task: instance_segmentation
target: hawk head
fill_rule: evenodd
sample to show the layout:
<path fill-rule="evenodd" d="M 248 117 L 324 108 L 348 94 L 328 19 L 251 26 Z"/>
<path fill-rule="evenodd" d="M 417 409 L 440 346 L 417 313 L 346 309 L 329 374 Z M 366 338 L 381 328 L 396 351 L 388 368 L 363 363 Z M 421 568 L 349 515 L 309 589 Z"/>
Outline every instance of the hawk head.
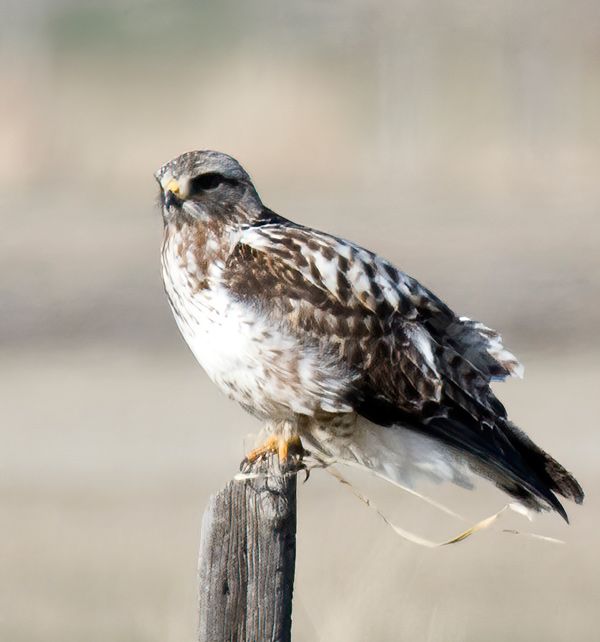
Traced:
<path fill-rule="evenodd" d="M 227 222 L 236 223 L 248 222 L 260 215 L 263 205 L 249 176 L 236 160 L 228 155 L 213 151 L 193 151 L 184 154 L 168 162 L 159 169 L 155 175 L 160 187 L 159 199 L 162 208 L 165 225 L 186 223 L 193 224 L 198 221 L 208 223 L 216 217 L 220 217 Z"/>

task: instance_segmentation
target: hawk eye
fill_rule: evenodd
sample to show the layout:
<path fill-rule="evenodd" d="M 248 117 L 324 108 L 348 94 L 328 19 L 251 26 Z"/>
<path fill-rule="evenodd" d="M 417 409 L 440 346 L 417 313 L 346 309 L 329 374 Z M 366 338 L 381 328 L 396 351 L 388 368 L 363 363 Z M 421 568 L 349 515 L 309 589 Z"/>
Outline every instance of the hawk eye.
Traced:
<path fill-rule="evenodd" d="M 213 190 L 219 186 L 224 180 L 223 176 L 217 173 L 206 173 L 198 176 L 191 181 L 191 191 L 193 192 Z"/>

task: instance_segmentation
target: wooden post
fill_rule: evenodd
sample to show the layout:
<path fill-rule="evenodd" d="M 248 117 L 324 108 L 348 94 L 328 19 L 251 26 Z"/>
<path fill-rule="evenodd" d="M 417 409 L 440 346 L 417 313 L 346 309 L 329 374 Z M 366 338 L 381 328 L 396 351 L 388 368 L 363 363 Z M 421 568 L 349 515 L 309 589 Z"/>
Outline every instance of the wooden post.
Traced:
<path fill-rule="evenodd" d="M 295 566 L 296 510 L 296 474 L 290 459 L 282 471 L 275 456 L 255 462 L 247 472 L 259 475 L 255 478 L 229 482 L 226 487 L 211 497 L 203 516 L 199 557 L 199 642 L 290 642 L 293 583 Z"/>

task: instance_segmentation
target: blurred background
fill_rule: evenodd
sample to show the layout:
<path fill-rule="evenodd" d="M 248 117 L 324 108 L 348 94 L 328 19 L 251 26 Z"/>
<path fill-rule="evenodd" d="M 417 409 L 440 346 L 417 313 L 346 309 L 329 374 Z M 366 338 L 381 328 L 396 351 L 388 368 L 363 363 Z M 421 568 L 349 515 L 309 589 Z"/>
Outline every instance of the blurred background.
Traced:
<path fill-rule="evenodd" d="M 597 410 L 600 307 L 600 13 L 597 1 L 263 0 L 173 1 L 7 0 L 0 7 L 0 614 L 0 638 L 12 641 L 193 641 L 196 623 L 196 563 L 201 517 L 207 499 L 237 471 L 246 436 L 260 427 L 213 388 L 180 339 L 162 291 L 158 260 L 162 230 L 153 172 L 168 159 L 190 149 L 216 149 L 236 156 L 249 172 L 266 204 L 285 216 L 360 242 L 424 282 L 457 311 L 497 328 L 526 366 L 525 380 L 504 384 L 499 392 L 514 420 L 576 475 L 589 495 L 583 508 L 570 506 L 571 527 L 546 514 L 529 523 L 520 516 L 502 516 L 498 526 L 458 545 L 431 551 L 403 541 L 325 472 L 316 472 L 299 491 L 298 557 L 294 613 L 294 641 L 597 640 L 600 585 Z M 482 484 L 476 494 L 445 487 L 423 490 L 453 505 L 468 521 L 455 523 L 401 493 L 358 476 L 353 483 L 375 497 L 393 521 L 430 539 L 446 539 L 503 506 L 503 496 Z M 516 529 L 563 539 L 562 546 L 502 531 Z"/>

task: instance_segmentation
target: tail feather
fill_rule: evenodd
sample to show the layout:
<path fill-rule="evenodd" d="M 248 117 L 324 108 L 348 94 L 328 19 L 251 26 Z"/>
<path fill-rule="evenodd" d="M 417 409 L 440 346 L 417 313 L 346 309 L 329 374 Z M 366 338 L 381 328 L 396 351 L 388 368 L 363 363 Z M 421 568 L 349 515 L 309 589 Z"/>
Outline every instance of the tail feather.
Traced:
<path fill-rule="evenodd" d="M 579 504 L 583 501 L 584 495 L 582 488 L 571 474 L 564 469 L 558 462 L 540 448 L 524 433 L 507 419 L 501 419 L 492 425 L 483 422 L 480 426 L 480 430 L 476 432 L 447 417 L 435 417 L 427 422 L 427 431 L 464 456 L 473 470 L 480 475 L 491 480 L 500 488 L 526 506 L 538 511 L 542 509 L 555 509 L 568 523 L 568 517 L 557 495 L 573 501 Z"/>
<path fill-rule="evenodd" d="M 482 424 L 477 432 L 453 418 L 437 416 L 431 418 L 421 426 L 382 426 L 361 417 L 354 430 L 341 435 L 332 433 L 329 429 L 315 428 L 308 434 L 303 436 L 308 445 L 334 461 L 358 465 L 403 486 L 413 488 L 424 478 L 436 482 L 448 481 L 471 489 L 473 473 L 488 479 L 524 506 L 535 511 L 554 510 L 568 523 L 568 516 L 557 495 L 578 503 L 583 502 L 584 492 L 574 477 L 506 418 L 494 425 Z"/>

